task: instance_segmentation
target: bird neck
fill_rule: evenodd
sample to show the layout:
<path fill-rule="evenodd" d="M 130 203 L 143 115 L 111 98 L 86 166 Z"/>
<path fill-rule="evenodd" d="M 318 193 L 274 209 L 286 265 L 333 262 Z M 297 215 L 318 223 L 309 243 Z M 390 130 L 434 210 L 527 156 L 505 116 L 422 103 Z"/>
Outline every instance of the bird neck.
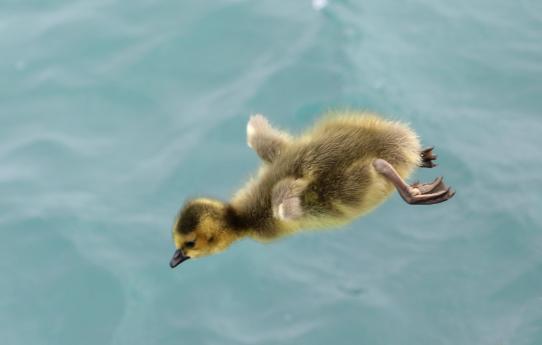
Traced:
<path fill-rule="evenodd" d="M 233 232 L 237 234 L 238 239 L 246 237 L 266 242 L 274 239 L 280 236 L 281 232 L 272 216 L 265 207 L 248 207 L 244 204 L 230 203 L 226 207 L 226 221 L 227 225 Z"/>
<path fill-rule="evenodd" d="M 252 227 L 250 219 L 247 214 L 237 207 L 228 202 L 225 206 L 225 215 L 224 219 L 226 224 L 227 229 L 238 239 L 248 236 L 252 230 Z"/>

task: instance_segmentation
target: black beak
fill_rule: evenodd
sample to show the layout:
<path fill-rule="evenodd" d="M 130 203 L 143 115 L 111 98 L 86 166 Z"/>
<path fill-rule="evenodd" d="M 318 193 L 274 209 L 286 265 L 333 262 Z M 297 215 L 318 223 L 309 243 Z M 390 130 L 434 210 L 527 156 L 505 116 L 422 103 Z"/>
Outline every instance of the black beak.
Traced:
<path fill-rule="evenodd" d="M 184 255 L 181 249 L 177 249 L 174 254 L 170 262 L 170 267 L 173 268 L 174 268 L 184 261 L 189 259 L 190 257 Z"/>

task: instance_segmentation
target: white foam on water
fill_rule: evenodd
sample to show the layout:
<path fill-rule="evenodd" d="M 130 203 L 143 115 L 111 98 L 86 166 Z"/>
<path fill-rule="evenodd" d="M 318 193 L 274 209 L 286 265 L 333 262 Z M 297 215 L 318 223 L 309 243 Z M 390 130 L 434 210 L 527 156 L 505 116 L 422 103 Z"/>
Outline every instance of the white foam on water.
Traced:
<path fill-rule="evenodd" d="M 312 2 L 312 6 L 315 10 L 319 11 L 323 9 L 328 5 L 328 1 L 326 0 L 313 0 Z"/>

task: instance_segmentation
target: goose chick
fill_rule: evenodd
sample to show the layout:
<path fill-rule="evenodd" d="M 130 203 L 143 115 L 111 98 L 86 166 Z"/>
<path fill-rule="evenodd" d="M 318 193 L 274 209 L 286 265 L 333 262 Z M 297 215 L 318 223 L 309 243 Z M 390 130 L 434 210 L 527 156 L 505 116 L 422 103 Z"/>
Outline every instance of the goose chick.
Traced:
<path fill-rule="evenodd" d="M 455 192 L 445 185 L 441 177 L 430 183 L 407 184 L 405 180 L 418 167 L 433 168 L 436 157 L 430 148 L 422 150 L 417 136 L 414 131 L 402 123 L 388 121 L 374 114 L 362 112 L 330 112 L 311 129 L 297 138 L 272 127 L 263 115 L 251 116 L 247 126 L 247 143 L 263 161 L 260 171 L 228 202 L 205 198 L 189 200 L 180 211 L 173 227 L 173 238 L 176 250 L 169 266 L 174 267 L 189 258 L 196 258 L 222 252 L 237 240 L 247 237 L 262 241 L 270 241 L 306 228 L 330 227 L 346 223 L 370 211 L 382 203 L 395 189 L 407 203 L 425 205 L 440 203 L 453 197 Z"/>

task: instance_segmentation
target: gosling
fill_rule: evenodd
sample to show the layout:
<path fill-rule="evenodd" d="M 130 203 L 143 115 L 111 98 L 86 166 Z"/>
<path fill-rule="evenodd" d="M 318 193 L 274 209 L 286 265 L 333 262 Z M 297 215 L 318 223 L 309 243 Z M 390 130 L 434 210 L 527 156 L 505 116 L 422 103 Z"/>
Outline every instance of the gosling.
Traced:
<path fill-rule="evenodd" d="M 173 268 L 189 258 L 197 258 L 222 252 L 237 240 L 248 237 L 265 242 L 298 232 L 302 229 L 328 227 L 344 224 L 371 211 L 389 197 L 395 188 L 407 204 L 420 205 L 429 205 L 443 202 L 453 197 L 455 192 L 444 184 L 442 176 L 432 182 L 408 184 L 405 181 L 417 167 L 431 168 L 436 166 L 432 147 L 422 150 L 416 133 L 404 124 L 383 119 L 371 113 L 349 111 L 345 112 L 330 112 L 312 128 L 297 138 L 272 127 L 263 115 L 251 116 L 247 125 L 247 144 L 256 152 L 263 162 L 259 172 L 228 203 L 208 198 L 199 198 L 187 201 L 179 212 L 173 227 L 173 239 L 176 250 L 169 264 Z"/>

